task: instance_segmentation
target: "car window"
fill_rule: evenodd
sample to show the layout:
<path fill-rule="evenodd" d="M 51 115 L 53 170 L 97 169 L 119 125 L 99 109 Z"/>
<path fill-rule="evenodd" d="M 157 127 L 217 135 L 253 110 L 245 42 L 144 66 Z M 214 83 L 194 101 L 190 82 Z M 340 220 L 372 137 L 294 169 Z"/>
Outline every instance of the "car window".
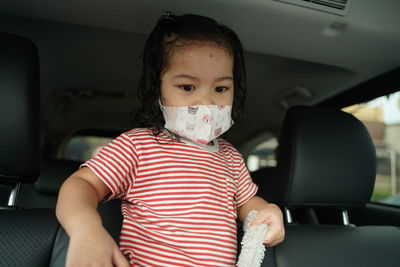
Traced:
<path fill-rule="evenodd" d="M 275 167 L 277 163 L 276 160 L 276 149 L 278 145 L 277 138 L 271 136 L 270 138 L 259 143 L 255 145 L 250 153 L 247 158 L 247 166 L 250 172 L 253 172 L 265 167 Z"/>
<path fill-rule="evenodd" d="M 375 185 L 371 201 L 384 203 L 394 205 L 400 205 L 400 91 L 386 96 L 380 97 L 365 103 L 355 105 L 344 108 L 343 110 L 352 114 L 364 123 L 368 130 L 373 140 L 375 146 L 377 159 L 377 173 Z"/>
<path fill-rule="evenodd" d="M 102 147 L 110 142 L 113 138 L 94 136 L 75 136 L 69 140 L 63 153 L 63 158 L 66 159 L 76 161 L 86 161 L 95 156 Z"/>

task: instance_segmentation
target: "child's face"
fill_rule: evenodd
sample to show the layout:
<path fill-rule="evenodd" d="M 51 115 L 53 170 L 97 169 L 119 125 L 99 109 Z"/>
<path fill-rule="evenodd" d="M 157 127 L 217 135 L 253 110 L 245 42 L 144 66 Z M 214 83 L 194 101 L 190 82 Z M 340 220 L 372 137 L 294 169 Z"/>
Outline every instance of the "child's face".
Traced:
<path fill-rule="evenodd" d="M 231 106 L 233 103 L 234 90 L 233 69 L 233 61 L 232 57 L 227 50 L 214 43 L 201 43 L 197 44 L 191 44 L 175 50 L 169 59 L 167 70 L 161 77 L 161 105 L 174 107 L 183 106 L 206 105 L 227 105 Z"/>

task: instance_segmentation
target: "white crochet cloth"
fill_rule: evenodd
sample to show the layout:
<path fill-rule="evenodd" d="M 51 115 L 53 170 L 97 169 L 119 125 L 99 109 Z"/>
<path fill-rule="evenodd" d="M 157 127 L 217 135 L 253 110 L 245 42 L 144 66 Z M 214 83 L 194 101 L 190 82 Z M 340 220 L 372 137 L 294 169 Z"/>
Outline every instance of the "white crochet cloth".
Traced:
<path fill-rule="evenodd" d="M 263 224 L 255 226 L 249 226 L 257 214 L 257 211 L 251 210 L 248 214 L 244 222 L 243 229 L 244 227 L 244 235 L 241 242 L 242 246 L 236 267 L 259 267 L 263 260 L 265 253 L 265 245 L 263 244 L 268 228 L 267 224 Z"/>

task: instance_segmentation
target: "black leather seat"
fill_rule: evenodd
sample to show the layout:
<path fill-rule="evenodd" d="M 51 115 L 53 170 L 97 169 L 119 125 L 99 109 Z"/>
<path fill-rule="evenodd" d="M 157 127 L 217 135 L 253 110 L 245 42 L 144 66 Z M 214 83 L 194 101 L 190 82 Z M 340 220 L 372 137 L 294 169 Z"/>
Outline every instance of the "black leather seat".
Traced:
<path fill-rule="evenodd" d="M 58 193 L 64 181 L 74 172 L 79 168 L 81 162 L 77 162 L 68 160 L 54 159 L 42 159 L 41 161 L 40 176 L 36 182 L 22 185 L 18 202 L 18 206 L 25 208 L 55 208 L 57 201 Z"/>
<path fill-rule="evenodd" d="M 39 175 L 40 152 L 39 93 L 39 66 L 37 49 L 31 41 L 25 38 L 13 35 L 0 33 L 0 154 L 0 183 L 5 184 L 11 188 L 11 193 L 8 197 L 7 204 L 3 203 L 0 212 L 0 266 L 46 266 L 50 261 L 53 245 L 59 225 L 52 209 L 37 209 L 27 210 L 19 209 L 16 205 L 20 184 L 34 182 Z"/>
<path fill-rule="evenodd" d="M 258 171 L 251 172 L 251 177 L 254 183 L 256 183 L 260 190 L 258 191 L 258 195 L 266 200 L 270 198 L 269 195 L 269 190 L 261 190 L 265 188 L 264 183 L 268 184 L 269 180 L 274 179 L 274 176 L 276 176 L 276 167 L 265 167 L 263 168 L 256 170 Z"/>
<path fill-rule="evenodd" d="M 322 266 L 327 267 L 366 266 L 398 266 L 400 262 L 400 228 L 388 226 L 354 226 L 348 219 L 346 209 L 350 208 L 358 208 L 362 209 L 369 200 L 373 190 L 376 164 L 374 147 L 371 139 L 364 125 L 351 115 L 338 110 L 309 107 L 294 107 L 288 110 L 281 132 L 280 145 L 276 175 L 271 179 L 266 179 L 264 185 L 269 191 L 269 200 L 277 203 L 284 209 L 287 222 L 285 241 L 276 247 L 268 249 L 262 266 L 275 267 L 289 267 Z M 305 208 L 309 209 L 315 208 L 331 210 L 341 210 L 343 218 L 343 225 L 300 224 L 291 211 Z"/>
<path fill-rule="evenodd" d="M 64 266 L 66 249 L 68 244 L 66 235 L 56 219 L 54 207 L 58 190 L 64 180 L 78 165 L 77 163 L 57 161 L 46 161 L 44 178 L 33 185 L 39 176 L 40 165 L 39 76 L 39 62 L 37 48 L 30 40 L 19 36 L 0 33 L 0 126 L 0 171 L 1 197 L 4 201 L 0 203 L 0 266 Z M 117 241 L 122 218 L 119 201 L 113 201 L 99 207 L 105 227 Z M 21 184 L 24 184 L 23 190 L 28 190 L 24 194 L 24 201 L 18 201 Z M 44 206 L 43 202 L 47 200 L 39 194 L 47 194 L 51 201 Z M 16 205 L 19 202 L 32 209 L 24 209 Z M 47 206 L 53 208 L 33 208 Z M 55 178 L 51 183 L 47 180 Z"/>

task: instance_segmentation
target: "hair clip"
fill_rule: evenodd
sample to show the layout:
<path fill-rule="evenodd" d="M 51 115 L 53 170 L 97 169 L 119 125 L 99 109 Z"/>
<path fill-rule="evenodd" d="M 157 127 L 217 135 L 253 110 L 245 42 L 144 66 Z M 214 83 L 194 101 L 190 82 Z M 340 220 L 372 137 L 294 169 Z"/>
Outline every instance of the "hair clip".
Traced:
<path fill-rule="evenodd" d="M 175 22 L 176 22 L 176 19 L 175 19 L 173 14 L 169 11 L 165 11 L 167 12 L 164 12 L 161 18 L 161 20 L 169 20 Z"/>

